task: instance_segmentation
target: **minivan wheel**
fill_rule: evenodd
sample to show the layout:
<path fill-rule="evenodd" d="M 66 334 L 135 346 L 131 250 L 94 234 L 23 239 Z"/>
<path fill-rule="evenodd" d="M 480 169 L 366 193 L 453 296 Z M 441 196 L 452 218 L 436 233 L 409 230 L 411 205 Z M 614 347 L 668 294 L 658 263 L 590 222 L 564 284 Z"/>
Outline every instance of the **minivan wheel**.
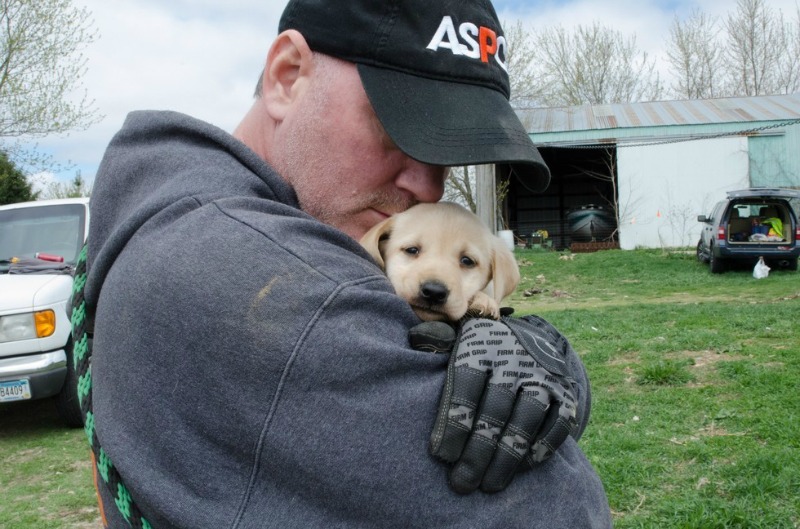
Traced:
<path fill-rule="evenodd" d="M 725 272 L 725 264 L 723 260 L 713 254 L 713 247 L 709 254 L 709 259 L 710 271 L 717 274 Z"/>
<path fill-rule="evenodd" d="M 83 423 L 78 394 L 78 377 L 73 365 L 73 354 L 72 341 L 70 340 L 66 346 L 67 360 L 67 372 L 63 387 L 60 392 L 56 395 L 55 400 L 56 408 L 59 416 L 66 425 L 70 427 L 82 427 Z"/>
<path fill-rule="evenodd" d="M 705 256 L 702 249 L 702 240 L 698 242 L 696 250 L 696 256 L 698 261 L 702 263 L 706 263 L 709 261 L 708 260 Z"/>
<path fill-rule="evenodd" d="M 798 258 L 796 258 L 788 260 L 788 264 L 786 265 L 786 269 L 790 271 L 797 271 L 798 269 Z"/>

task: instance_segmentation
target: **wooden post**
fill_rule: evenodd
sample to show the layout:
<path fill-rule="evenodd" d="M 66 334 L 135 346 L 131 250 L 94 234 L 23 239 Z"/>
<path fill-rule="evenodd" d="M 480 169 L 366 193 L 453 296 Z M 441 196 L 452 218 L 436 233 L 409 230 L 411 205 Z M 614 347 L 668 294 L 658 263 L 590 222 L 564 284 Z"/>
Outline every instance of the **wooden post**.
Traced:
<path fill-rule="evenodd" d="M 495 166 L 491 164 L 476 166 L 476 203 L 477 215 L 483 220 L 493 233 L 497 232 L 497 223 L 495 173 Z"/>

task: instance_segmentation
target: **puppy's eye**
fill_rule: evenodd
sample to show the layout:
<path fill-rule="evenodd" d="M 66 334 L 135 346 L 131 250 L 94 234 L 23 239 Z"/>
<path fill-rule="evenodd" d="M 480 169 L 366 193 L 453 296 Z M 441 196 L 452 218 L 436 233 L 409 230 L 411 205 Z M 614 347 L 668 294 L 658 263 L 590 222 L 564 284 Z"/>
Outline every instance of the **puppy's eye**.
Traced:
<path fill-rule="evenodd" d="M 420 251 L 418 247 L 408 247 L 403 250 L 406 254 L 414 256 L 419 254 L 419 250 Z"/>
<path fill-rule="evenodd" d="M 460 260 L 460 264 L 465 267 L 467 268 L 471 268 L 476 266 L 477 264 L 473 259 L 467 256 L 462 256 Z"/>

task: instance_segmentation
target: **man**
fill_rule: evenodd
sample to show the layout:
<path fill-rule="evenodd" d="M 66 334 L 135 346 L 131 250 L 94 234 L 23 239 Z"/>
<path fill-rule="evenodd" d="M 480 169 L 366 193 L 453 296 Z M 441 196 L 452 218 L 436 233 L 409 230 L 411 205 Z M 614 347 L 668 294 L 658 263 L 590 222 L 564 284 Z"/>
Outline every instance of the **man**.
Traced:
<path fill-rule="evenodd" d="M 95 320 L 93 371 L 93 427 L 104 453 L 118 471 L 124 486 L 106 487 L 108 460 L 99 460 L 96 474 L 107 526 L 124 527 L 134 504 L 151 527 L 476 527 L 610 528 L 610 514 L 601 483 L 571 437 L 546 461 L 519 475 L 497 495 L 481 492 L 505 487 L 460 480 L 447 466 L 426 451 L 444 382 L 449 357 L 411 349 L 407 334 L 419 321 L 356 241 L 375 223 L 416 203 L 440 199 L 448 164 L 507 162 L 532 185 L 545 186 L 550 175 L 508 104 L 508 81 L 503 64 L 506 45 L 495 13 L 488 1 L 446 1 L 292 0 L 287 6 L 261 78 L 255 103 L 232 135 L 178 113 L 132 113 L 107 150 L 93 191 L 86 299 Z M 588 381 L 572 352 L 576 371 L 580 431 L 588 418 Z"/>

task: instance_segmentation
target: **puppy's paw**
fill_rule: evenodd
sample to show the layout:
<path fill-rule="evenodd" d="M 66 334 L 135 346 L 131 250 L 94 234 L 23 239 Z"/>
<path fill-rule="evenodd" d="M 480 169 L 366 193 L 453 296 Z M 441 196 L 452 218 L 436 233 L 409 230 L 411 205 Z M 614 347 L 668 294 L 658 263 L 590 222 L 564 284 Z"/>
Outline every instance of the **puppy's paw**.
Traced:
<path fill-rule="evenodd" d="M 467 313 L 467 314 L 473 316 L 494 319 L 496 320 L 500 318 L 500 308 L 498 302 L 492 298 L 487 294 L 483 292 L 479 292 L 471 299 Z"/>

